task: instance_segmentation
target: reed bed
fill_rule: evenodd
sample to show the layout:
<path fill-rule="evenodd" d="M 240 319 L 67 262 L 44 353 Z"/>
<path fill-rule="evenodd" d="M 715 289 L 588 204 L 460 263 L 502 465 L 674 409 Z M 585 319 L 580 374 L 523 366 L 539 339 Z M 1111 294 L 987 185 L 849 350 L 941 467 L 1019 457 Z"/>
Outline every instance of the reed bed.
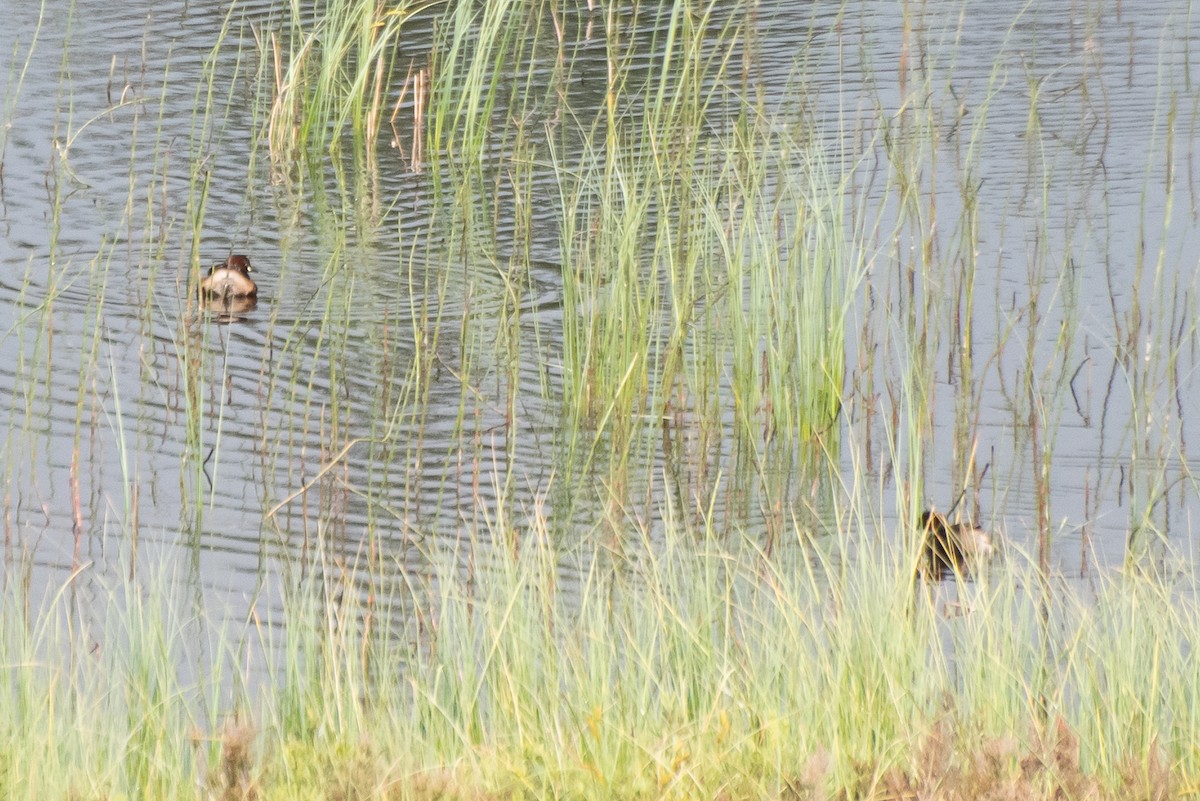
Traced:
<path fill-rule="evenodd" d="M 1085 223 L 1054 218 L 1062 171 L 1096 182 L 1101 166 L 1062 166 L 1033 73 L 1022 96 L 1029 173 L 1014 188 L 1029 232 L 1024 284 L 994 286 L 982 277 L 993 262 L 980 218 L 994 108 L 1013 81 L 1000 55 L 968 110 L 919 10 L 904 5 L 895 98 L 881 92 L 857 109 L 826 105 L 813 75 L 847 53 L 817 18 L 782 97 L 762 85 L 758 4 L 411 3 L 344 0 L 246 18 L 230 3 L 194 94 L 188 145 L 173 151 L 166 76 L 156 122 L 145 84 L 105 111 L 135 108 L 124 210 L 87 259 L 64 256 L 57 244 L 82 182 L 67 158 L 105 118 L 71 123 L 47 174 L 51 269 L 42 277 L 31 260 L 14 294 L 16 365 L 4 450 L 5 561 L 0 611 L 0 796 L 7 798 L 382 798 L 1165 798 L 1200 793 L 1197 575 L 1166 532 L 1171 504 L 1193 490 L 1180 423 L 1197 337 L 1194 283 L 1165 250 L 1137 263 L 1131 291 L 1101 324 L 1080 309 Z M 1056 563 L 1051 476 L 1065 424 L 1094 410 L 1073 382 L 1101 350 L 1111 355 L 1110 385 L 1127 391 L 1129 476 L 1086 476 L 1082 491 L 1129 493 L 1125 564 L 1083 584 Z M 914 522 L 933 497 L 933 464 L 975 520 L 1025 490 L 1030 498 L 1000 560 L 970 579 L 923 582 Z M 281 255 L 253 327 L 205 316 L 191 290 L 214 229 L 234 248 L 272 203 Z M 67 401 L 70 556 L 61 575 L 34 557 L 22 470 L 44 451 L 38 414 Z M 214 603 L 202 567 L 213 520 L 250 495 L 261 504 L 245 599 Z M 150 532 L 173 546 L 161 555 L 145 543 L 147 441 L 178 448 L 178 530 Z M 126 393 L 107 314 L 121 302 L 145 344 L 142 395 Z M 1004 406 L 1006 463 L 981 453 L 984 397 Z M 54 352 L 65 303 L 83 294 L 78 353 Z M 1187 146 L 1173 105 L 1161 136 L 1168 153 Z M 533 436 L 551 457 L 525 472 L 519 440 Z M 1101 203 L 1085 192 L 1067 206 L 1083 220 Z M 1151 236 L 1168 239 L 1174 179 L 1164 181 L 1168 217 Z M 17 57 L 6 96 L 21 93 L 26 63 Z M 116 292 L 125 254 L 137 291 Z M 295 288 L 297 255 L 320 266 Z M 186 187 L 176 193 L 177 153 L 187 153 Z M 427 53 L 409 56 L 414 28 L 428 37 Z M 115 473 L 96 467 L 110 442 Z M 1084 70 L 1075 89 L 1102 94 Z M 88 488 L 106 474 L 120 486 Z"/>
<path fill-rule="evenodd" d="M 1200 609 L 1190 580 L 1114 575 L 1086 602 L 1064 591 L 1049 611 L 1041 608 L 1036 566 L 1022 561 L 953 593 L 898 580 L 892 552 L 859 554 L 841 582 L 819 578 L 823 558 L 797 542 L 769 559 L 753 541 L 636 538 L 620 560 L 600 550 L 556 551 L 540 521 L 528 521 L 535 531 L 519 552 L 480 544 L 471 557 L 488 566 L 489 581 L 470 586 L 462 582 L 462 558 L 442 560 L 433 572 L 391 597 L 368 596 L 334 570 L 289 590 L 284 619 L 221 623 L 176 594 L 168 570 L 141 582 L 91 583 L 93 600 L 81 608 L 66 587 L 35 610 L 11 590 L 5 595 L 0 644 L 4 674 L 1 787 L 8 798 L 460 798 L 895 797 L 900 793 L 935 798 L 1177 797 L 1197 782 L 1198 670 L 1189 655 Z M 565 588 L 557 574 L 565 563 L 579 569 L 585 580 Z M 261 659 L 269 666 L 248 685 L 243 663 Z M 409 613 L 383 626 L 384 610 L 403 607 Z"/>

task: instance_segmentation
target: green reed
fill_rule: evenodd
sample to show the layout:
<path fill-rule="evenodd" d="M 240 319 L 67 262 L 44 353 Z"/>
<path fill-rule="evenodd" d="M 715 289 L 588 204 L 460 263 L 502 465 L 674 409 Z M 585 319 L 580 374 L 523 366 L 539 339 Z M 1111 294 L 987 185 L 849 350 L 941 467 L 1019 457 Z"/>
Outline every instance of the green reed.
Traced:
<path fill-rule="evenodd" d="M 872 133 L 844 131 L 837 148 L 826 143 L 804 103 L 805 83 L 796 81 L 796 102 L 768 116 L 752 81 L 757 55 L 748 15 L 716 27 L 710 5 L 662 10 L 657 31 L 669 69 L 647 76 L 638 71 L 627 20 L 606 12 L 583 18 L 606 27 L 606 92 L 594 107 L 572 103 L 573 72 L 561 30 L 527 6 L 384 9 L 342 3 L 316 19 L 287 19 L 290 48 L 260 48 L 259 82 L 279 75 L 275 89 L 254 94 L 260 120 L 283 108 L 303 108 L 313 116 L 290 129 L 328 131 L 297 147 L 311 153 L 375 149 L 355 125 L 379 129 L 379 109 L 396 97 L 400 68 L 379 59 L 419 12 L 438 15 L 428 109 L 429 183 L 440 190 L 428 237 L 449 236 L 431 262 L 463 267 L 460 279 L 435 271 L 417 335 L 426 365 L 446 336 L 446 299 L 462 306 L 457 374 L 464 377 L 457 428 L 466 436 L 488 401 L 470 382 L 471 367 L 493 359 L 509 377 L 502 403 L 514 418 L 517 367 L 522 360 L 557 361 L 556 345 L 520 339 L 532 209 L 542 203 L 534 177 L 549 169 L 559 184 L 556 213 L 562 236 L 564 389 L 544 380 L 545 399 L 568 409 L 561 436 L 571 465 L 608 465 L 608 508 L 618 509 L 663 448 L 674 484 L 709 505 L 724 478 L 733 510 L 768 509 L 773 540 L 794 514 L 819 519 L 838 470 L 846 396 L 858 391 L 856 411 L 908 420 L 889 429 L 908 438 L 883 449 L 907 461 L 903 503 L 913 511 L 924 504 L 922 442 L 931 430 L 934 390 L 943 355 L 955 394 L 955 429 L 938 448 L 952 453 L 952 479 L 980 514 L 979 396 L 981 379 L 997 365 L 1019 322 L 998 333 L 996 353 L 975 354 L 976 277 L 979 267 L 975 166 L 986 141 L 988 110 L 941 106 L 930 98 L 947 92 L 919 34 L 907 39 L 910 97 Z M 1051 442 L 1078 344 L 1072 273 L 1042 253 L 1030 260 L 1026 383 L 1019 399 L 1022 447 L 1039 477 L 1055 454 Z M 334 159 L 335 188 L 313 187 L 311 203 L 362 233 L 376 231 L 389 204 L 378 196 L 379 161 Z M 314 354 L 338 361 L 339 316 L 363 290 L 350 273 L 329 297 L 320 292 L 322 330 Z M 502 285 L 502 337 L 479 315 L 477 268 L 496 273 Z M 324 459 L 350 442 L 347 411 L 336 405 L 298 425 L 337 437 Z M 224 127 L 209 117 L 219 92 L 211 83 L 197 101 L 198 139 L 219 142 Z M 1033 347 L 1061 320 L 1064 332 L 1049 367 L 1037 368 Z M 198 225 L 207 209 L 206 173 L 197 168 L 190 216 Z M 854 390 L 847 379 L 847 328 L 861 324 Z M 545 89 L 533 65 L 552 43 L 561 56 Z M 962 208 L 954 214 L 936 202 L 937 191 L 953 184 Z M 1041 138 L 1033 90 L 1029 134 L 1032 164 Z M 881 175 L 872 175 L 862 154 L 876 149 L 888 159 Z M 293 373 L 292 397 L 304 395 L 315 383 Z M 448 449 L 467 462 L 483 455 L 477 445 Z M 368 495 L 383 497 L 386 481 L 370 479 Z M 988 92 L 1000 92 L 1006 80 L 997 66 Z M 864 310 L 864 293 L 887 308 L 885 313 Z M 877 453 L 878 426 L 859 440 Z M 1032 180 L 1049 187 L 1053 173 L 1031 170 Z M 499 140 L 512 155 L 497 159 L 488 150 Z M 801 495 L 802 473 L 822 486 Z M 311 99 L 280 101 L 284 87 Z M 491 198 L 511 189 L 512 208 Z M 1158 479 L 1146 492 L 1157 499 L 1166 479 Z M 327 243 L 332 253 L 343 246 L 336 232 Z M 1041 531 L 1049 525 L 1048 508 L 1038 516 Z M 905 364 L 904 379 L 885 368 Z M 391 442 L 370 445 L 394 455 Z M 1036 386 L 1059 388 L 1043 398 Z M 335 386 L 348 371 L 334 369 Z"/>
<path fill-rule="evenodd" d="M 881 177 L 824 140 L 800 101 L 772 115 L 740 95 L 731 54 L 753 38 L 738 20 L 714 30 L 711 5 L 679 4 L 663 11 L 663 72 L 643 81 L 617 7 L 596 16 L 607 37 L 605 92 L 593 109 L 570 104 L 570 66 L 536 5 L 447 5 L 430 59 L 429 178 L 440 205 L 428 230 L 400 246 L 408 308 L 373 308 L 364 346 L 350 326 L 373 297 L 372 240 L 390 202 L 375 193 L 380 119 L 400 73 L 389 54 L 415 7 L 341 3 L 259 42 L 261 60 L 252 116 L 265 127 L 284 209 L 315 209 L 324 276 L 311 298 L 288 297 L 286 239 L 278 285 L 290 322 L 272 314 L 256 392 L 285 411 L 263 419 L 258 437 L 270 554 L 282 553 L 283 619 L 232 623 L 174 599 L 163 576 L 105 583 L 83 571 L 46 599 L 29 598 L 29 581 L 6 581 L 0 625 L 0 790 L 7 797 L 596 797 L 898 797 L 913 790 L 1045 797 L 1128 794 L 1150 786 L 1196 787 L 1197 677 L 1188 649 L 1197 614 L 1191 574 L 1166 569 L 1106 577 L 1095 594 L 1060 580 L 1049 560 L 1049 476 L 1079 349 L 1078 283 L 1069 258 L 1031 245 L 1025 294 L 1001 320 L 994 354 L 976 353 L 975 315 L 982 298 L 977 166 L 990 112 L 976 108 L 961 150 L 937 148 L 958 120 L 920 99 L 944 91 L 935 71 L 903 78 L 913 91 L 859 143 L 882 157 Z M 952 487 L 978 491 L 979 384 L 1011 347 L 1019 367 L 1000 376 L 1012 408 L 1014 449 L 1036 479 L 1037 559 L 1016 548 L 979 581 L 929 586 L 913 582 L 920 553 L 909 524 L 924 507 L 936 388 L 954 363 L 955 416 Z M 1130 516 L 1152 528 L 1182 446 L 1158 386 L 1178 391 L 1181 356 L 1196 338 L 1190 287 L 1171 282 L 1159 254 L 1109 342 L 1136 403 L 1130 450 L 1143 463 Z M 514 509 L 510 484 L 484 509 L 480 461 L 515 453 L 489 454 L 480 422 L 490 403 L 506 409 L 506 434 L 518 431 L 517 362 L 532 358 L 564 365 L 561 389 L 543 367 L 543 400 L 566 406 L 556 440 L 568 446 L 529 509 Z M 184 313 L 175 343 L 186 422 L 185 477 L 195 498 L 220 470 L 230 375 L 219 328 L 190 329 Z M 561 248 L 563 341 L 520 336 L 538 171 L 553 170 Z M 214 109 L 230 103 L 210 71 L 198 94 L 180 253 L 196 278 L 213 194 L 205 150 L 230 134 Z M 76 443 L 99 424 L 90 382 L 111 372 L 100 346 L 115 250 L 105 241 L 88 263 L 87 331 L 77 366 Z M 50 351 L 57 293 L 84 277 L 55 250 L 47 299 L 19 322 L 24 428 L 5 442 L 9 454 L 30 437 L 35 371 L 58 369 Z M 598 544 L 544 515 L 538 504 L 595 476 L 610 536 Z M 1043 211 L 1032 231 L 1045 243 L 1056 178 L 1036 111 L 1040 84 L 1030 80 L 1029 187 Z M 446 463 L 431 506 L 470 505 L 453 534 L 422 531 L 421 510 L 395 505 L 421 496 L 426 458 Z M 458 381 L 453 431 L 432 458 L 423 446 L 434 383 L 448 374 Z M 134 479 L 121 418 L 132 399 L 108 395 L 124 485 Z M 356 558 L 347 557 L 348 499 L 366 501 L 366 531 Z M 137 546 L 136 496 L 122 495 L 112 536 Z M 557 47 L 564 60 L 542 94 L 530 54 Z M 289 194 L 332 152 L 355 151 L 301 197 Z M 850 325 L 860 324 L 859 364 L 845 362 Z M 677 492 L 657 492 L 659 447 Z M 883 419 L 884 446 L 871 454 L 871 414 Z M 904 43 L 909 64 L 927 64 L 919 37 Z M 848 396 L 868 420 L 860 430 L 845 423 Z M 742 532 L 738 521 L 762 513 L 769 531 Z M 950 184 L 961 219 L 934 200 Z M 488 154 L 498 140 L 513 154 L 497 167 Z M 513 192 L 511 242 L 500 193 Z M 879 511 L 894 492 L 899 523 Z"/>
<path fill-rule="evenodd" d="M 986 582 L 916 588 L 894 570 L 890 546 L 858 550 L 843 579 L 827 582 L 809 547 L 794 539 L 769 560 L 754 543 L 641 538 L 616 560 L 606 550 L 552 548 L 544 521 L 534 518 L 521 552 L 475 543 L 472 560 L 488 570 L 487 583 L 465 583 L 461 560 L 435 558 L 433 572 L 367 598 L 349 574 L 319 554 L 312 578 L 290 586 L 283 620 L 229 624 L 175 598 L 165 568 L 143 582 L 82 582 L 99 602 L 75 608 L 64 591 L 35 602 L 32 619 L 20 612 L 28 600 L 9 587 L 0 628 L 0 663 L 6 664 L 1 785 L 8 797 L 153 795 L 163 799 L 193 797 L 197 787 L 221 797 L 332 796 L 351 788 L 362 797 L 450 797 L 513 792 L 529 797 L 684 797 L 724 791 L 742 799 L 786 791 L 883 799 L 903 776 L 916 787 L 955 786 L 1041 798 L 1087 786 L 1103 799 L 1152 785 L 1184 787 L 1196 779 L 1197 696 L 1184 633 L 1197 623 L 1195 587 L 1185 581 L 1130 577 L 1108 580 L 1094 599 L 1056 592 L 1051 627 L 1043 627 L 1035 567 L 1017 557 Z M 261 651 L 270 667 L 251 692 L 237 662 Z M 564 562 L 577 566 L 583 581 L 567 594 L 555 577 Z M 834 547 L 823 558 L 846 558 Z M 323 540 L 315 553 L 333 555 Z"/>
<path fill-rule="evenodd" d="M 310 19 L 294 6 L 281 34 L 258 40 L 261 63 L 269 66 L 275 89 L 266 129 L 273 166 L 280 175 L 299 179 L 322 165 L 327 155 L 341 153 L 344 138 L 354 145 L 354 155 L 362 160 L 377 147 L 383 113 L 382 99 L 389 91 L 396 40 L 406 20 L 426 7 L 426 3 L 404 3 L 388 6 L 368 0 L 343 0 L 325 5 Z"/>

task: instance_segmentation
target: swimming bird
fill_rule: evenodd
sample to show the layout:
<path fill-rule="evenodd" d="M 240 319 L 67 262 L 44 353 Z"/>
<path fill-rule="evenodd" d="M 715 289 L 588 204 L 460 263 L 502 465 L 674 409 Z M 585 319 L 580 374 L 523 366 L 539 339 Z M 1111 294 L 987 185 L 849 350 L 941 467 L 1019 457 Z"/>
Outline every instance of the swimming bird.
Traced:
<path fill-rule="evenodd" d="M 921 572 L 928 578 L 943 578 L 953 573 L 964 574 L 988 562 L 994 554 L 994 547 L 990 535 L 981 528 L 970 523 L 951 523 L 939 512 L 927 510 L 920 515 L 918 527 L 922 540 L 922 557 Z"/>
<path fill-rule="evenodd" d="M 252 270 L 249 257 L 239 254 L 232 254 L 223 262 L 213 265 L 206 276 L 201 281 L 199 287 L 200 293 L 204 298 L 226 300 L 234 298 L 254 298 L 257 294 L 257 284 L 248 276 Z"/>

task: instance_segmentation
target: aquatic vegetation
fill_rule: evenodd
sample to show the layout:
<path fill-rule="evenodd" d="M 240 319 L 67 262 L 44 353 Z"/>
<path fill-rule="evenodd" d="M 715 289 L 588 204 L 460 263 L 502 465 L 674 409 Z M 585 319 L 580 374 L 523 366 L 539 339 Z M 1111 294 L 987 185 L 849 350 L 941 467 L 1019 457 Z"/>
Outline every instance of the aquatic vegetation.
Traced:
<path fill-rule="evenodd" d="M 1152 797 L 1197 787 L 1195 486 L 1187 454 L 1199 339 L 1194 226 L 1195 140 L 1184 26 L 1170 9 L 1131 9 L 1138 22 L 1114 28 L 1098 3 L 978 9 L 984 19 L 935 4 L 409 2 L 334 0 L 314 5 L 230 3 L 178 10 L 186 38 L 141 21 L 88 35 L 89 17 L 19 17 L 0 133 L 0 310 L 0 381 L 8 401 L 0 454 L 5 548 L 0 623 L 0 796 L 21 798 L 848 797 Z M 246 279 L 234 257 L 205 274 L 202 255 L 246 252 L 270 265 L 262 296 L 243 305 L 195 287 Z M 1005 552 L 984 571 L 970 570 L 985 526 Z M 953 497 L 956 516 L 920 512 Z"/>
<path fill-rule="evenodd" d="M 0 661 L 12 667 L 3 674 L 3 786 L 8 797 L 155 795 L 164 799 L 192 797 L 198 786 L 218 797 L 423 797 L 512 795 L 550 798 L 573 794 L 667 798 L 728 792 L 741 799 L 793 792 L 819 797 L 889 798 L 902 790 L 952 798 L 986 791 L 1042 799 L 1083 791 L 1099 799 L 1192 786 L 1200 773 L 1196 758 L 1196 668 L 1186 645 L 1200 618 L 1194 584 L 1135 577 L 1109 580 L 1087 604 L 1059 592 L 1046 624 L 1034 563 L 1017 562 L 997 581 L 913 598 L 886 549 L 862 557 L 839 585 L 825 582 L 799 541 L 768 560 L 754 542 L 696 547 L 687 535 L 653 543 L 645 533 L 621 560 L 599 551 L 556 552 L 542 520 L 534 520 L 520 553 L 477 543 L 473 558 L 489 567 L 487 583 L 464 584 L 460 560 L 441 560 L 428 578 L 381 597 L 319 556 L 320 578 L 288 589 L 283 619 L 222 623 L 192 609 L 169 571 L 139 585 L 122 580 L 98 595 L 97 623 L 82 627 L 66 593 L 31 611 L 36 625 L 27 628 L 19 594 L 7 593 L 0 618 Z M 575 588 L 562 587 L 557 573 L 569 564 L 586 578 Z M 243 674 L 244 660 L 263 660 L 267 670 Z"/>

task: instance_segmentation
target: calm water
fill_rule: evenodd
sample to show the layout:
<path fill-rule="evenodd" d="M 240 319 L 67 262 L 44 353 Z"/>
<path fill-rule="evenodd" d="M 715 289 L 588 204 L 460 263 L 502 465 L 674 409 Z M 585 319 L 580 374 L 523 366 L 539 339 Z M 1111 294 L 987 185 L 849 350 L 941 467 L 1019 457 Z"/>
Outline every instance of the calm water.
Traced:
<path fill-rule="evenodd" d="M 0 197 L 0 383 L 2 387 L 5 575 L 28 566 L 36 586 L 55 587 L 80 563 L 99 582 L 165 559 L 195 589 L 241 618 L 250 604 L 274 605 L 276 578 L 320 565 L 383 576 L 420 575 L 432 554 L 488 538 L 501 505 L 519 533 L 534 512 L 548 515 L 564 537 L 595 537 L 606 514 L 603 470 L 582 477 L 563 470 L 563 314 L 559 188 L 545 156 L 517 162 L 506 138 L 487 143 L 487 159 L 527 166 L 532 209 L 503 182 L 493 196 L 475 198 L 495 243 L 476 248 L 439 219 L 438 186 L 411 162 L 411 98 L 400 104 L 393 146 L 380 148 L 378 181 L 358 181 L 348 157 L 298 185 L 276 181 L 261 127 L 270 95 L 256 43 L 287 28 L 273 4 L 133 3 L 38 18 L 36 4 L 8 2 L 0 52 L 13 54 L 3 97 L 3 182 Z M 974 268 L 973 377 L 964 382 L 956 352 L 957 321 L 936 313 L 920 326 L 937 351 L 924 498 L 946 509 L 959 494 L 955 465 L 975 446 L 979 517 L 1017 547 L 1030 549 L 1036 524 L 1030 398 L 1048 484 L 1055 565 L 1076 573 L 1086 544 L 1102 564 L 1121 561 L 1134 509 L 1145 507 L 1175 547 L 1191 551 L 1197 498 L 1186 444 L 1196 437 L 1196 277 L 1200 244 L 1198 25 L 1186 3 L 1031 3 L 1022 15 L 1001 3 L 766 3 L 741 20 L 755 31 L 747 81 L 770 115 L 809 105 L 834 160 L 851 169 L 871 266 L 850 331 L 842 450 L 846 476 L 865 476 L 891 521 L 893 457 L 883 445 L 904 370 L 901 320 L 937 288 L 914 280 L 925 244 L 895 220 L 904 211 L 888 169 L 900 159 L 922 158 L 914 198 L 936 232 L 927 245 L 948 285 Z M 257 306 L 231 323 L 187 312 L 186 289 L 194 246 L 205 265 L 235 251 L 252 255 L 261 290 Z M 606 53 L 601 15 L 568 15 L 571 109 L 588 120 L 604 106 Z M 636 453 L 628 515 L 656 530 L 666 505 L 661 451 Z M 718 492 L 721 526 L 765 532 L 763 511 L 775 503 L 761 493 L 736 502 Z M 628 37 L 647 78 L 659 68 L 662 23 L 645 14 Z M 429 20 L 414 21 L 397 64 L 424 63 L 433 38 Z M 524 111 L 535 142 L 557 124 L 557 106 L 539 95 Z M 713 129 L 726 128 L 741 87 L 714 87 Z M 818 501 L 798 478 L 782 504 L 803 519 Z M 211 115 L 197 115 L 211 63 L 214 77 Z M 429 378 L 415 391 L 408 375 L 424 354 Z M 195 175 L 212 182 L 206 204 L 198 206 Z M 732 470 L 729 444 L 714 457 L 715 469 Z M 555 52 L 535 72 L 550 84 Z"/>

